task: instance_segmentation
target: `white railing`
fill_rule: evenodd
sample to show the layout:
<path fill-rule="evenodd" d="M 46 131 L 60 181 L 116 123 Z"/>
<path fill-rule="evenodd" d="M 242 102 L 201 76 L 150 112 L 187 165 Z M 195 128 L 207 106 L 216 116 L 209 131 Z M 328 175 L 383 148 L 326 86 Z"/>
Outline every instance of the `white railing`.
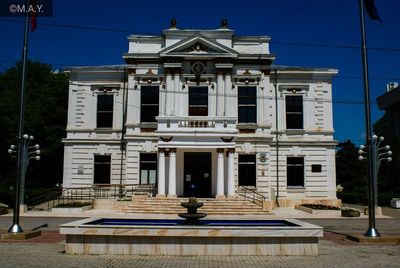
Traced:
<path fill-rule="evenodd" d="M 162 130 L 182 128 L 192 128 L 215 129 L 236 129 L 236 121 L 237 121 L 236 117 L 214 117 L 202 116 L 180 117 L 162 117 L 157 117 L 158 125 L 158 129 Z"/>

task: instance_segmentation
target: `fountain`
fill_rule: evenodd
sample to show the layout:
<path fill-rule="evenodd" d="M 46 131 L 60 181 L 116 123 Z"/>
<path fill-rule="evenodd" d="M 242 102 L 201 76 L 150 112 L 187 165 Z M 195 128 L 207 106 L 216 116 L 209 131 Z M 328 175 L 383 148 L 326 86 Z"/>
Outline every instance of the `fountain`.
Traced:
<path fill-rule="evenodd" d="M 197 209 L 204 205 L 193 198 L 189 198 L 188 202 L 182 202 L 181 206 L 187 208 L 187 213 L 179 213 L 178 216 L 185 219 L 141 219 L 107 218 L 91 218 L 60 225 L 60 233 L 66 235 L 65 253 L 70 254 L 113 254 L 158 255 L 181 255 L 185 256 L 200 255 L 236 256 L 241 255 L 318 255 L 318 238 L 323 237 L 323 228 L 294 219 L 284 220 L 200 220 L 208 215 L 204 213 L 198 213 Z"/>
<path fill-rule="evenodd" d="M 199 219 L 206 217 L 208 215 L 205 213 L 199 213 L 198 214 L 197 209 L 203 206 L 203 203 L 198 203 L 195 197 L 190 197 L 188 201 L 189 202 L 182 202 L 181 205 L 182 207 L 187 208 L 187 213 L 179 213 L 178 216 L 187 220 L 182 224 L 189 225 L 198 225 L 199 223 Z"/>

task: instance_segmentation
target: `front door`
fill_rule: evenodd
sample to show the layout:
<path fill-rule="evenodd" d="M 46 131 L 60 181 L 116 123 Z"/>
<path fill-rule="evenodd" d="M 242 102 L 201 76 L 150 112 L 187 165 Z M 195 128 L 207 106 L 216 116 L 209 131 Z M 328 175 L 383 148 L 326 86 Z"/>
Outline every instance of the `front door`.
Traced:
<path fill-rule="evenodd" d="M 197 197 L 211 197 L 211 153 L 184 153 L 184 197 L 190 197 L 192 196 Z"/>

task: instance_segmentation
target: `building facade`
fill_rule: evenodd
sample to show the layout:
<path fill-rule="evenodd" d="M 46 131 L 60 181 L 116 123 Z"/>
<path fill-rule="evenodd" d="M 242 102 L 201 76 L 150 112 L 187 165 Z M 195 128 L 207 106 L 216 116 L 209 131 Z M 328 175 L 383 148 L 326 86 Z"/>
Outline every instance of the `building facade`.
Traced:
<path fill-rule="evenodd" d="M 209 30 L 177 29 L 175 21 L 171 21 L 171 28 L 163 31 L 162 35 L 132 35 L 128 37 L 129 51 L 122 56 L 127 64 L 111 66 L 77 67 L 67 69 L 70 79 L 67 136 L 64 140 L 65 150 L 63 187 L 68 188 L 90 186 L 100 184 L 155 184 L 157 196 L 184 197 L 188 196 L 226 198 L 235 196 L 238 188 L 243 187 L 254 190 L 271 200 L 278 198 L 281 202 L 290 204 L 308 201 L 336 202 L 335 151 L 336 142 L 333 138 L 332 91 L 332 78 L 338 71 L 334 69 L 322 69 L 276 66 L 272 64 L 276 57 L 269 51 L 269 36 L 236 36 L 223 20 L 219 29 Z"/>

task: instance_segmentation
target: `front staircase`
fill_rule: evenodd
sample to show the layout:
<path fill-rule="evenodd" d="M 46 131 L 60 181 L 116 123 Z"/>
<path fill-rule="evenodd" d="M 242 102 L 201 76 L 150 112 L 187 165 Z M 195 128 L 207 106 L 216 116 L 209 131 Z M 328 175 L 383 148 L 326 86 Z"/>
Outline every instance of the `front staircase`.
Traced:
<path fill-rule="evenodd" d="M 225 199 L 221 200 L 209 198 L 198 198 L 197 201 L 201 202 L 205 205 L 197 210 L 200 213 L 206 213 L 210 215 L 249 215 L 262 214 L 264 215 L 270 212 L 263 210 L 263 208 L 241 197 L 238 197 L 234 199 Z M 166 214 L 176 214 L 186 212 L 185 208 L 181 207 L 181 202 L 185 202 L 189 198 L 170 198 L 148 197 L 133 197 L 132 200 L 122 211 L 128 213 L 143 213 Z"/>

